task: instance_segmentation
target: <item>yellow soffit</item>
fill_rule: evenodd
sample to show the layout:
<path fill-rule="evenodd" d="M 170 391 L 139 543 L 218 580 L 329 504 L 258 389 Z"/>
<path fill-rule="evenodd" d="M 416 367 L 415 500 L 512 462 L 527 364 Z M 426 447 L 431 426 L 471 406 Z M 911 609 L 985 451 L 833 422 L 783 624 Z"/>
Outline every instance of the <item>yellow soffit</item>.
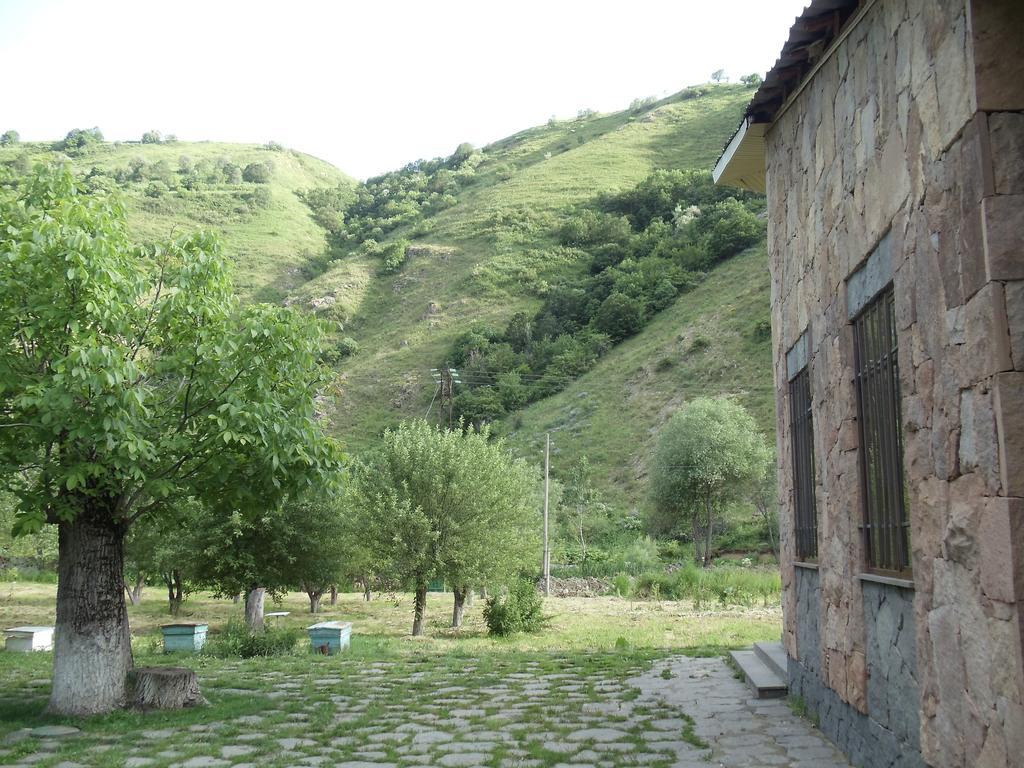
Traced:
<path fill-rule="evenodd" d="M 713 179 L 716 185 L 736 187 L 764 194 L 766 189 L 765 168 L 765 134 L 769 126 L 769 123 L 755 123 L 746 118 L 726 148 L 713 171 Z"/>

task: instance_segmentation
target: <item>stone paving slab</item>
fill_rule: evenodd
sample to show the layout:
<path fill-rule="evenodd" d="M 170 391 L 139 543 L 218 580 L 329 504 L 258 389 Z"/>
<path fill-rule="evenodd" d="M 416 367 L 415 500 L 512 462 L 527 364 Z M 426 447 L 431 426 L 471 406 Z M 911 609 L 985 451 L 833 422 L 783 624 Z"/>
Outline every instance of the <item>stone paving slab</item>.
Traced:
<path fill-rule="evenodd" d="M 427 675 L 426 665 L 390 670 L 390 666 L 349 664 L 328 676 L 318 677 L 314 668 L 297 671 L 287 680 L 276 672 L 258 674 L 252 682 L 280 695 L 258 714 L 232 716 L 219 723 L 215 718 L 191 726 L 151 728 L 90 744 L 87 730 L 68 739 L 44 738 L 27 730 L 13 733 L 0 748 L 0 765 L 33 766 L 111 765 L 106 750 L 115 745 L 126 758 L 122 765 L 135 768 L 244 768 L 248 766 L 338 766 L 342 768 L 621 768 L 693 768 L 713 766 L 720 768 L 850 768 L 846 760 L 810 722 L 794 715 L 784 701 L 754 699 L 721 658 L 693 658 L 678 656 L 656 662 L 646 671 L 629 678 L 565 657 L 554 671 L 531 661 L 517 663 L 478 681 L 471 671 Z M 213 678 L 200 681 L 208 696 L 230 695 L 238 684 Z M 321 690 L 320 700 L 310 700 L 302 691 Z M 11 751 L 13 760 L 3 758 L 3 747 Z"/>

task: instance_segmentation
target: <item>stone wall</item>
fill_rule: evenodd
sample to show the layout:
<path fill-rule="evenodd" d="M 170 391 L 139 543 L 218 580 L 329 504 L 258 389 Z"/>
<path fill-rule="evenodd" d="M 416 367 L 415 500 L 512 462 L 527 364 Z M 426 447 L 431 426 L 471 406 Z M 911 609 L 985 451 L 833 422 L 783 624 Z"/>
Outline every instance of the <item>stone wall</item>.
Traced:
<path fill-rule="evenodd" d="M 811 670 L 814 651 L 800 641 L 799 580 L 794 556 L 786 351 L 809 329 L 819 524 L 819 665 L 823 704 L 833 700 L 908 738 L 916 726 L 922 756 L 931 766 L 1024 766 L 1024 406 L 1024 64 L 1019 47 L 1024 3 L 1008 0 L 877 0 L 773 125 L 766 140 L 780 490 L 786 648 L 799 670 Z M 860 582 L 864 559 L 859 529 L 863 514 L 859 474 L 859 441 L 846 282 L 886 235 L 891 248 L 898 337 L 906 486 L 911 525 L 913 580 L 913 632 L 893 639 L 875 587 Z M 896 642 L 902 666 L 887 673 L 916 679 L 918 724 L 891 720 L 899 691 L 885 691 L 869 668 Z"/>

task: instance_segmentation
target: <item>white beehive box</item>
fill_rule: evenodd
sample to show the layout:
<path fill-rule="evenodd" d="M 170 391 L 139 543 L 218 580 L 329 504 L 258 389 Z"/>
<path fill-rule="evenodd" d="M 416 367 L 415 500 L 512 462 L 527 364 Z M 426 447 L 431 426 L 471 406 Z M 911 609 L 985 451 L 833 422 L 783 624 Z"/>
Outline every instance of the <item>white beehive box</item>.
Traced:
<path fill-rule="evenodd" d="M 43 651 L 52 650 L 53 644 L 54 627 L 36 626 L 24 626 L 7 629 L 5 646 L 7 651 L 20 652 Z"/>

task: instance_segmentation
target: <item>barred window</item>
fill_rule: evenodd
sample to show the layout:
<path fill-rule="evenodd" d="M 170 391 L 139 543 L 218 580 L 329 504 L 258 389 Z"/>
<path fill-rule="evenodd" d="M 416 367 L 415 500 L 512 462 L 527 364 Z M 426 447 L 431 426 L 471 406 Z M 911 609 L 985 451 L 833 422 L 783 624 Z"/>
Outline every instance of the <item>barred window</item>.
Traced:
<path fill-rule="evenodd" d="M 855 377 L 858 402 L 861 445 L 861 479 L 864 504 L 863 532 L 867 565 L 873 569 L 903 575 L 910 575 L 909 521 L 904 493 L 900 387 L 898 372 L 898 349 L 894 313 L 894 295 L 891 284 L 863 306 L 853 320 L 855 359 Z"/>
<path fill-rule="evenodd" d="M 817 517 L 815 495 L 816 476 L 815 471 L 812 404 L 808 366 L 804 366 L 789 382 L 791 439 L 795 512 L 796 558 L 802 561 L 817 559 Z"/>

